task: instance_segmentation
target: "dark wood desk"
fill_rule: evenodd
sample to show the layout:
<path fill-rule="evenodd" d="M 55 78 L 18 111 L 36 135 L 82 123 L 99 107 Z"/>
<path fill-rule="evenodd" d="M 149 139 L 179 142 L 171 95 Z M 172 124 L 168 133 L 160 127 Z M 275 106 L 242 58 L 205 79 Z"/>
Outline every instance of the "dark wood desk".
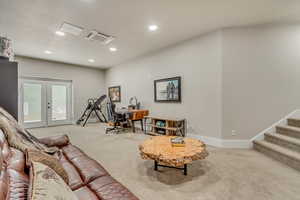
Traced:
<path fill-rule="evenodd" d="M 143 122 L 144 117 L 149 115 L 149 110 L 138 110 L 134 109 L 136 110 L 130 110 L 128 111 L 132 114 L 131 115 L 129 119 L 132 123 L 132 128 L 134 133 L 135 131 L 135 123 L 136 121 L 140 121 L 141 125 L 142 131 L 144 131 Z"/>

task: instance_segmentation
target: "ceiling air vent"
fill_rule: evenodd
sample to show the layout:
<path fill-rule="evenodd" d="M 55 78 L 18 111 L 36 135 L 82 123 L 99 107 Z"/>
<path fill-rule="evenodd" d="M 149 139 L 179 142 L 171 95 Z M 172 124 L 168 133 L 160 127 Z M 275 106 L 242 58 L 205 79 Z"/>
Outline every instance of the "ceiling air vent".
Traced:
<path fill-rule="evenodd" d="M 98 41 L 102 43 L 103 44 L 108 44 L 114 40 L 115 38 L 112 36 L 107 35 L 99 32 L 95 30 L 91 31 L 90 31 L 86 37 L 87 40 L 94 41 Z"/>
<path fill-rule="evenodd" d="M 83 29 L 83 28 L 80 27 L 66 22 L 65 22 L 61 25 L 60 30 L 61 31 L 65 33 L 68 33 L 73 35 L 78 36 L 82 33 Z"/>

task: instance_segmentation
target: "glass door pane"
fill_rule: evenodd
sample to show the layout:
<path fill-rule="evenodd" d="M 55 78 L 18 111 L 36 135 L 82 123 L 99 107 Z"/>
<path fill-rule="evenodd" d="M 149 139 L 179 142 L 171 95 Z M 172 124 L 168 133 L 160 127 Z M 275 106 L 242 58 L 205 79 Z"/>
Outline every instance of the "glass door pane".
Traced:
<path fill-rule="evenodd" d="M 52 115 L 51 117 L 53 121 L 60 120 L 67 120 L 67 86 L 63 85 L 53 85 L 52 88 L 52 105 L 51 107 L 52 111 Z"/>
<path fill-rule="evenodd" d="M 21 93 L 21 100 L 20 104 L 21 108 L 21 116 L 22 122 L 26 128 L 39 127 L 46 126 L 46 97 L 45 99 L 46 93 L 46 88 L 44 83 L 40 81 L 26 80 L 22 80 L 21 83 L 22 83 L 21 88 L 22 88 Z"/>
<path fill-rule="evenodd" d="M 24 123 L 32 123 L 41 122 L 42 120 L 42 86 L 41 84 L 29 83 L 24 83 L 23 88 L 23 115 Z"/>
<path fill-rule="evenodd" d="M 48 82 L 47 87 L 47 92 L 48 114 L 48 125 L 52 126 L 53 125 L 57 125 L 70 124 L 71 122 L 71 111 L 72 107 L 71 96 L 71 83 L 55 82 Z"/>

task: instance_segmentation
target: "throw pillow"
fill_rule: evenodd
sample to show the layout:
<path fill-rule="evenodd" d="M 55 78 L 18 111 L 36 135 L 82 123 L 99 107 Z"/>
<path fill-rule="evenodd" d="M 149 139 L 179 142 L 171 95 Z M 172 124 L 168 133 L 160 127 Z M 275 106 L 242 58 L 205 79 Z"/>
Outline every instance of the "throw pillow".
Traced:
<path fill-rule="evenodd" d="M 10 146 L 18 149 L 25 153 L 26 149 L 36 150 L 40 150 L 45 152 L 48 153 L 54 153 L 59 150 L 55 147 L 50 148 L 40 142 L 37 138 L 30 134 L 27 130 L 20 126 L 14 118 L 5 110 L 1 107 L 0 108 L 0 127 L 5 135 Z"/>
<path fill-rule="evenodd" d="M 26 164 L 29 168 L 32 162 L 38 162 L 43 163 L 43 164 L 48 166 L 54 170 L 68 185 L 69 182 L 68 175 L 62 165 L 57 158 L 51 155 L 49 155 L 40 151 L 32 150 L 27 150 L 25 156 L 26 154 Z"/>
<path fill-rule="evenodd" d="M 48 166 L 38 162 L 33 162 L 31 163 L 30 174 L 30 184 L 28 194 L 28 199 L 31 200 L 78 200 L 78 199 L 71 189 L 69 187 L 55 171 Z"/>

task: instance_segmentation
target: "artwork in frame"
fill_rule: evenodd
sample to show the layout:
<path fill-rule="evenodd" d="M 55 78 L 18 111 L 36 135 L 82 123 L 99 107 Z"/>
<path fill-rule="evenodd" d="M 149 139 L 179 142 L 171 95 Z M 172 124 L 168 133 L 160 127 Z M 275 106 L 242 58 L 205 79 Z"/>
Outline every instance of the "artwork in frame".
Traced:
<path fill-rule="evenodd" d="M 157 80 L 154 81 L 154 98 L 155 102 L 181 102 L 181 77 L 172 77 L 174 78 L 169 78 Z"/>
<path fill-rule="evenodd" d="M 112 86 L 114 87 L 109 87 L 108 89 L 108 93 L 110 98 L 112 102 L 121 102 L 121 86 Z"/>

